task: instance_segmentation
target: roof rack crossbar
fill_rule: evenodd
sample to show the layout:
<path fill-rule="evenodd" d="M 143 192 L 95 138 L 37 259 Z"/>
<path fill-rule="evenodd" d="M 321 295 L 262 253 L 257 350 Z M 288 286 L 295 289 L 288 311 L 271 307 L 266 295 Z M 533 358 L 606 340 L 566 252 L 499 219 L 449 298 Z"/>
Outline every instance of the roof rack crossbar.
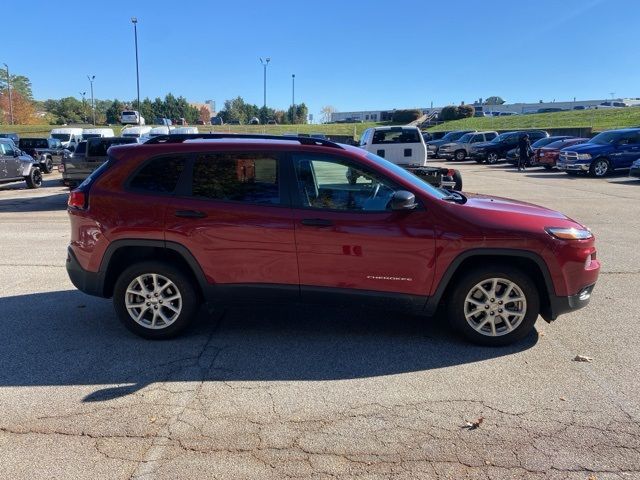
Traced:
<path fill-rule="evenodd" d="M 312 145 L 323 146 L 342 149 L 340 145 L 329 140 L 310 137 L 251 134 L 219 133 L 201 133 L 197 134 L 173 134 L 154 136 L 144 144 L 182 143 L 187 140 L 200 139 L 253 139 L 276 140 L 294 141 L 298 142 L 302 145 Z"/>

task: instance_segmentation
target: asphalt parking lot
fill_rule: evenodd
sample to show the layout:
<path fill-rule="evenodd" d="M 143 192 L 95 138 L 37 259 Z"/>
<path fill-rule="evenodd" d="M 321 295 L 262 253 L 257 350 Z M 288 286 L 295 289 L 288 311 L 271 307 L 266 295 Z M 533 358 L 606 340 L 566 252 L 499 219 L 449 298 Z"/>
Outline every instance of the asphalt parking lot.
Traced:
<path fill-rule="evenodd" d="M 548 324 L 539 318 L 536 333 L 513 347 L 493 349 L 468 345 L 449 332 L 441 319 L 400 318 L 392 312 L 331 310 L 300 306 L 226 310 L 210 317 L 204 314 L 187 335 L 170 342 L 149 342 L 131 335 L 116 319 L 110 301 L 87 296 L 73 289 L 64 269 L 69 229 L 66 213 L 66 189 L 60 186 L 58 174 L 48 175 L 41 190 L 27 190 L 20 184 L 0 186 L 0 404 L 0 478 L 160 478 L 283 479 L 287 478 L 448 479 L 640 479 L 640 268 L 640 182 L 619 174 L 600 181 L 537 169 L 521 173 L 503 164 L 488 166 L 467 162 L 456 164 L 463 172 L 465 190 L 516 198 L 560 210 L 592 228 L 597 237 L 603 270 L 589 307 Z M 577 354 L 593 358 L 591 362 L 572 361 Z"/>

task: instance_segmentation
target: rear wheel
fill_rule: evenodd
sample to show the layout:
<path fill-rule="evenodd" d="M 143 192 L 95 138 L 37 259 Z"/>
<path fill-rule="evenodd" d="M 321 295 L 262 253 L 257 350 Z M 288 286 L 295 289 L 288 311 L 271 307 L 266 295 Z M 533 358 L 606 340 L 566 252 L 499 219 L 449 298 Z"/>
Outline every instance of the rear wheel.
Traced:
<path fill-rule="evenodd" d="M 32 167 L 29 175 L 25 177 L 26 185 L 27 183 L 28 188 L 32 189 L 39 188 L 42 184 L 42 174 L 39 168 L 35 167 Z"/>
<path fill-rule="evenodd" d="M 46 174 L 50 174 L 53 170 L 53 161 L 51 157 L 47 157 L 44 163 L 43 168 L 43 172 Z"/>
<path fill-rule="evenodd" d="M 186 328 L 194 319 L 199 307 L 198 297 L 194 286 L 190 279 L 180 270 L 163 262 L 149 261 L 136 264 L 125 270 L 118 278 L 115 284 L 113 298 L 114 307 L 120 319 L 128 329 L 140 336 L 150 339 L 166 339 L 176 336 Z"/>
<path fill-rule="evenodd" d="M 591 176 L 598 177 L 600 178 L 606 176 L 610 171 L 610 164 L 608 160 L 603 158 L 599 158 L 592 162 L 590 166 L 589 172 Z"/>
<path fill-rule="evenodd" d="M 531 332 L 539 313 L 539 294 L 534 282 L 520 270 L 506 265 L 494 265 L 473 269 L 459 278 L 451 294 L 448 309 L 449 320 L 454 328 L 472 342 L 489 346 L 503 346 L 520 340 Z"/>

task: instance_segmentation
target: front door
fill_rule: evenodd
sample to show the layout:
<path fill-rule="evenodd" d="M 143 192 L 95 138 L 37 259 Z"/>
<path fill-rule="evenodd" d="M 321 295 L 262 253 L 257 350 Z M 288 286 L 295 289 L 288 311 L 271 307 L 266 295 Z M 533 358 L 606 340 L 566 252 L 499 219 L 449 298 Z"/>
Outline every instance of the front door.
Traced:
<path fill-rule="evenodd" d="M 172 199 L 166 216 L 166 240 L 185 245 L 193 254 L 208 280 L 220 293 L 246 299 L 281 298 L 297 298 L 299 294 L 299 282 L 292 214 L 288 195 L 281 180 L 281 161 L 278 155 L 258 152 L 199 153 L 193 158 L 192 177 L 186 190 Z"/>
<path fill-rule="evenodd" d="M 298 153 L 292 155 L 297 185 L 297 207 L 293 207 L 300 277 L 303 299 L 328 293 L 372 295 L 387 298 L 412 296 L 424 300 L 433 280 L 435 257 L 434 233 L 429 212 L 422 207 L 411 211 L 392 211 L 389 207 L 391 196 L 399 188 L 381 174 L 351 160 L 338 156 Z"/>
<path fill-rule="evenodd" d="M 616 154 L 611 156 L 615 158 L 613 168 L 630 168 L 633 162 L 639 158 L 640 158 L 640 133 L 632 133 L 625 137 L 616 147 Z"/>

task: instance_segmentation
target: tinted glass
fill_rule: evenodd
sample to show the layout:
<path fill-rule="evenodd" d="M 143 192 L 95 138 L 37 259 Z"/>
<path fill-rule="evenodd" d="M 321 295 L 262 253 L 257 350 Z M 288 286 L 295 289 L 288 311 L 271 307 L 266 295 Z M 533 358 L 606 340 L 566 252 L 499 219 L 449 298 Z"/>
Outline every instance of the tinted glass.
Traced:
<path fill-rule="evenodd" d="M 372 144 L 419 143 L 421 142 L 420 132 L 416 129 L 394 129 L 390 130 L 378 130 L 374 131 Z"/>
<path fill-rule="evenodd" d="M 277 204 L 281 203 L 279 188 L 277 159 L 268 154 L 252 153 L 237 153 L 233 154 L 202 154 L 197 156 L 194 165 L 193 173 L 192 196 L 210 199 L 262 204 Z"/>
<path fill-rule="evenodd" d="M 108 148 L 113 145 L 137 143 L 135 139 L 121 138 L 114 138 L 102 139 L 94 140 L 90 140 L 87 142 L 88 146 L 88 156 L 106 156 Z"/>
<path fill-rule="evenodd" d="M 451 142 L 456 141 L 465 134 L 470 132 L 460 131 L 454 131 L 446 134 L 442 139 Z"/>
<path fill-rule="evenodd" d="M 81 154 L 85 154 L 86 152 L 87 143 L 86 141 L 82 141 L 76 146 L 74 154 L 76 155 Z"/>
<path fill-rule="evenodd" d="M 54 133 L 50 135 L 52 136 L 50 137 L 58 139 L 62 141 L 69 141 L 71 136 L 67 133 Z"/>
<path fill-rule="evenodd" d="M 40 139 L 24 138 L 19 140 L 19 146 L 21 149 L 36 148 L 48 148 L 48 143 L 46 139 Z"/>
<path fill-rule="evenodd" d="M 164 193 L 172 193 L 175 189 L 181 174 L 184 171 L 185 161 L 184 157 L 164 157 L 154 159 L 143 167 L 130 182 L 130 187 L 151 192 Z"/>
<path fill-rule="evenodd" d="M 466 143 L 470 142 L 474 135 L 470 133 L 468 133 L 459 138 L 458 142 L 461 143 Z"/>

